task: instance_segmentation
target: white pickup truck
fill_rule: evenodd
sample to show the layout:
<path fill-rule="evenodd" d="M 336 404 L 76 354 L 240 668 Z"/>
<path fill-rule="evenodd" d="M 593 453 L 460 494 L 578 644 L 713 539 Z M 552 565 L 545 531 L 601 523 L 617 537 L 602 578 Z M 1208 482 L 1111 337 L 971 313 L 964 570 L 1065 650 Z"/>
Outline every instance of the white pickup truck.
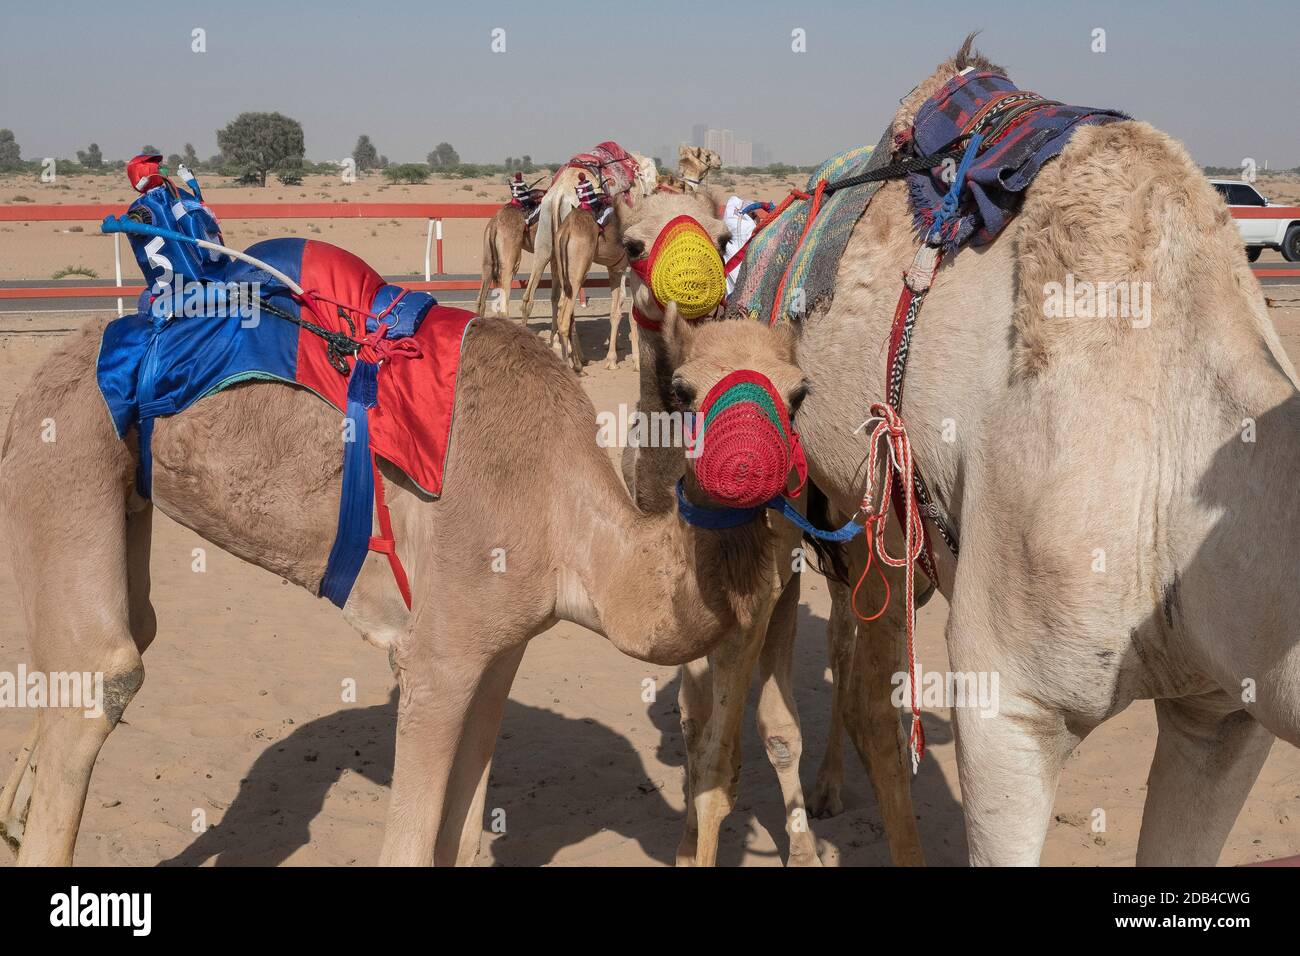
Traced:
<path fill-rule="evenodd" d="M 1239 180 L 1213 179 L 1211 183 L 1234 211 L 1250 209 L 1248 216 L 1235 216 L 1250 261 L 1255 261 L 1265 247 L 1279 250 L 1289 262 L 1300 261 L 1300 208 L 1273 205 L 1251 185 Z M 1276 215 L 1270 214 L 1268 210 L 1276 210 Z"/>

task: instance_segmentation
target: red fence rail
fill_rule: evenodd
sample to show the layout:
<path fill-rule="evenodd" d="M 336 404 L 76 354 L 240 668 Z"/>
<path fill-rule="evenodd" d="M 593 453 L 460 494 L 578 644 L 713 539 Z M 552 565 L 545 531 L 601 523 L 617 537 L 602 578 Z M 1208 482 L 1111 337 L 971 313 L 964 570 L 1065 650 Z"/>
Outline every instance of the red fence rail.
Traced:
<path fill-rule="evenodd" d="M 308 203 L 211 203 L 210 207 L 217 217 L 224 220 L 259 219 L 400 218 L 427 220 L 425 281 L 408 283 L 411 288 L 432 291 L 471 290 L 479 288 L 477 282 L 462 280 L 435 280 L 431 276 L 443 274 L 442 221 L 450 219 L 489 219 L 501 206 L 488 203 L 380 203 L 337 201 Z M 102 221 L 103 217 L 120 213 L 121 204 L 0 204 L 0 222 L 30 221 L 39 222 L 79 221 Z M 117 284 L 109 286 L 78 287 L 56 286 L 0 289 L 0 299 L 85 298 L 120 298 L 139 295 L 144 286 L 121 284 L 120 251 L 117 256 Z M 1255 219 L 1279 216 L 1300 218 L 1300 207 L 1272 207 L 1258 209 L 1237 206 L 1231 210 L 1235 218 Z M 1256 269 L 1257 276 L 1300 277 L 1300 269 Z M 608 280 L 588 280 L 586 286 L 607 288 Z M 510 288 L 523 288 L 523 283 L 515 279 Z M 436 270 L 431 259 L 431 252 L 436 249 Z"/>

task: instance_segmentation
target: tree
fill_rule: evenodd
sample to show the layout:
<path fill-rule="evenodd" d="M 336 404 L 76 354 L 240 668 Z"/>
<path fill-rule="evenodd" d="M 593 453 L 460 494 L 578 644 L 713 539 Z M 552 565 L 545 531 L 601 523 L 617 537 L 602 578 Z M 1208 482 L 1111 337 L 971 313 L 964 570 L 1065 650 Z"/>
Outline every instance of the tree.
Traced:
<path fill-rule="evenodd" d="M 386 169 L 389 165 L 389 160 L 387 156 L 381 154 L 379 158 L 378 165 L 381 170 Z"/>
<path fill-rule="evenodd" d="M 194 169 L 200 165 L 200 160 L 193 144 L 188 142 L 184 144 L 182 156 L 183 163 L 189 168 Z"/>
<path fill-rule="evenodd" d="M 183 158 L 178 154 L 169 154 L 166 159 L 166 164 L 171 172 L 175 172 L 181 163 Z"/>
<path fill-rule="evenodd" d="M 379 164 L 379 156 L 376 148 L 368 135 L 362 134 L 358 139 L 352 155 L 357 172 L 365 172 L 377 168 Z"/>
<path fill-rule="evenodd" d="M 13 132 L 8 129 L 0 129 L 0 170 L 11 170 L 19 168 L 21 164 L 20 147 L 16 140 Z"/>
<path fill-rule="evenodd" d="M 422 183 L 426 181 L 430 171 L 426 165 L 415 163 L 403 163 L 387 167 L 384 171 L 384 176 L 394 183 Z"/>
<path fill-rule="evenodd" d="M 530 155 L 526 154 L 522 157 L 521 166 L 521 171 L 527 174 L 531 173 L 536 169 Z"/>
<path fill-rule="evenodd" d="M 87 150 L 78 150 L 76 155 L 79 163 L 83 166 L 89 169 L 100 169 L 104 166 L 101 150 L 97 143 L 91 143 Z"/>
<path fill-rule="evenodd" d="M 256 175 L 261 186 L 265 186 L 267 173 L 276 170 L 301 168 L 305 150 L 302 126 L 298 121 L 278 113 L 243 112 L 222 130 L 217 131 L 217 142 L 222 157 L 245 173 Z"/>
<path fill-rule="evenodd" d="M 141 154 L 153 155 L 162 153 L 156 146 L 150 145 L 146 145 L 141 148 Z"/>
<path fill-rule="evenodd" d="M 435 168 L 456 166 L 460 164 L 460 157 L 450 143 L 442 142 L 437 145 L 433 151 L 428 154 L 427 161 L 429 166 Z"/>

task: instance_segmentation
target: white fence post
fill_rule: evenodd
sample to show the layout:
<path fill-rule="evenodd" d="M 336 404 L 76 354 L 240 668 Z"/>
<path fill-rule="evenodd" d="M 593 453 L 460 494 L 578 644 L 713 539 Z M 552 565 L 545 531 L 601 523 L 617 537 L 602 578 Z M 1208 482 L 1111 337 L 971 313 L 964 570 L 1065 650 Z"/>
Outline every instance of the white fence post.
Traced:
<path fill-rule="evenodd" d="M 426 239 L 425 262 L 425 282 L 431 281 L 431 256 L 434 225 L 434 221 L 432 218 L 428 220 Z"/>

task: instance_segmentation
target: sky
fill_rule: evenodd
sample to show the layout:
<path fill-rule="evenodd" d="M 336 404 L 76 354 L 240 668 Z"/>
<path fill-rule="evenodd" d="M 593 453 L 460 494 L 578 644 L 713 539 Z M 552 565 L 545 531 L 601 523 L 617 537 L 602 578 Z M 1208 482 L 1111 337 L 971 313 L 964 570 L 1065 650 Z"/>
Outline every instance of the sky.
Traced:
<path fill-rule="evenodd" d="M 366 0 L 171 1 L 143 7 L 82 0 L 0 1 L 0 128 L 12 128 L 26 158 L 68 157 L 96 141 L 107 158 L 127 158 L 148 142 L 171 154 L 190 141 L 203 157 L 216 152 L 215 131 L 244 110 L 280 111 L 303 123 L 309 159 L 340 160 L 364 132 L 391 161 L 421 161 L 437 142 L 450 141 L 466 162 L 495 162 L 528 153 L 537 162 L 558 161 L 608 138 L 645 154 L 688 140 L 694 123 L 730 128 L 740 137 L 764 143 L 778 161 L 806 165 L 878 138 L 901 97 L 956 49 L 967 31 L 981 30 L 978 47 L 1021 87 L 1072 104 L 1120 109 L 1181 139 L 1200 164 L 1238 166 L 1248 157 L 1272 169 L 1300 166 L 1300 5 L 1294 0 L 1254 0 L 1250 3 L 1048 0 L 841 2 L 834 0 L 589 1 L 585 0 Z M 205 31 L 206 53 L 192 50 L 194 30 Z M 796 29 L 806 37 L 806 52 L 791 50 Z M 1104 30 L 1105 52 L 1093 52 L 1097 29 Z"/>

